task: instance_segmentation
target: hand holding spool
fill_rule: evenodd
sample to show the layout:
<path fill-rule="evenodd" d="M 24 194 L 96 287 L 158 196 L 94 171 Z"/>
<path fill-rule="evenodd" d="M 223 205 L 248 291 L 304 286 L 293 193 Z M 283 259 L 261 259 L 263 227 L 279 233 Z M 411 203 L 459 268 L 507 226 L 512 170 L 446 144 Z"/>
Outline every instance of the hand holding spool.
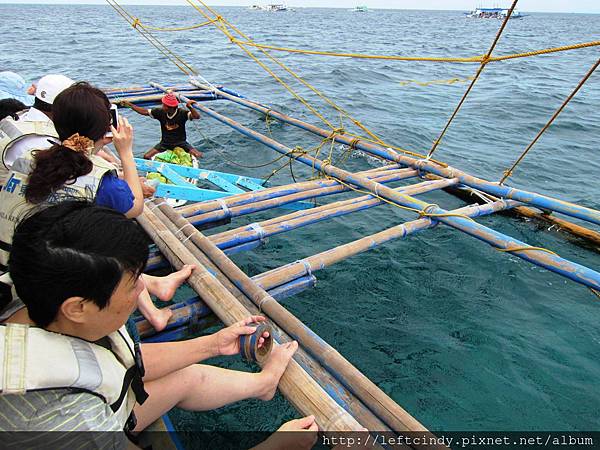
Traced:
<path fill-rule="evenodd" d="M 262 316 L 250 316 L 228 327 L 221 330 L 215 334 L 217 346 L 217 353 L 221 355 L 229 355 L 240 354 L 247 359 L 256 361 L 260 363 L 267 359 L 273 346 L 272 334 L 271 329 L 265 322 L 266 319 Z"/>
<path fill-rule="evenodd" d="M 268 358 L 272 349 L 273 343 L 271 326 L 263 322 L 264 323 L 250 323 L 249 326 L 256 326 L 256 330 L 253 334 L 247 335 L 241 335 L 239 338 L 240 353 L 245 360 L 254 361 L 260 364 Z"/>

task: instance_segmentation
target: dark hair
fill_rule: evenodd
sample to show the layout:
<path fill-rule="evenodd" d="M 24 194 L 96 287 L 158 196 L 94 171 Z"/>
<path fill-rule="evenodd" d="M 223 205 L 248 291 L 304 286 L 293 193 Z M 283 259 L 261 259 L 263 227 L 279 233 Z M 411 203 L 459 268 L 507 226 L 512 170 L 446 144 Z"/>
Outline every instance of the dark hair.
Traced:
<path fill-rule="evenodd" d="M 51 113 L 53 110 L 53 105 L 44 101 L 40 100 L 39 98 L 35 97 L 33 107 L 39 110 L 47 113 Z"/>
<path fill-rule="evenodd" d="M 17 119 L 16 113 L 23 110 L 27 108 L 27 106 L 18 100 L 11 98 L 7 98 L 9 99 L 4 99 L 0 100 L 0 120 L 4 119 L 5 117 L 10 116 L 16 121 Z"/>
<path fill-rule="evenodd" d="M 42 209 L 22 221 L 15 230 L 8 266 L 17 294 L 27 307 L 30 318 L 40 327 L 46 327 L 54 321 L 62 303 L 70 297 L 81 297 L 96 304 L 101 309 L 107 306 L 110 298 L 125 272 L 137 277 L 145 267 L 148 257 L 148 238 L 137 223 L 112 209 L 96 206 L 86 201 L 66 201 Z M 0 297 L 6 297 L 6 289 L 0 289 Z M 1 298 L 0 303 L 7 303 L 7 298 Z"/>
<path fill-rule="evenodd" d="M 102 91 L 85 82 L 79 82 L 71 86 L 59 94 L 53 102 L 53 122 L 61 141 L 66 140 L 76 133 L 95 141 L 103 137 L 110 128 L 110 102 Z M 60 144 L 56 144 L 46 150 L 38 150 L 33 152 L 34 160 L 33 169 L 29 177 L 25 198 L 29 203 L 41 203 L 53 192 L 65 184 L 91 172 L 93 167 L 91 160 L 83 153 L 74 151 Z"/>

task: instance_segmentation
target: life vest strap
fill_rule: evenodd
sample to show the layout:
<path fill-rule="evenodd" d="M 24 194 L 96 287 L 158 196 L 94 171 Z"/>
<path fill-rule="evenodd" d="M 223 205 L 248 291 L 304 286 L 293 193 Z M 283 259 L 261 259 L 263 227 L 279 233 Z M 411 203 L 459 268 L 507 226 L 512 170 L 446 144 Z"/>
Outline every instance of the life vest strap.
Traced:
<path fill-rule="evenodd" d="M 4 347 L 3 385 L 2 390 L 3 394 L 24 394 L 26 391 L 25 381 L 26 367 L 27 343 L 28 326 L 21 324 L 7 324 Z"/>

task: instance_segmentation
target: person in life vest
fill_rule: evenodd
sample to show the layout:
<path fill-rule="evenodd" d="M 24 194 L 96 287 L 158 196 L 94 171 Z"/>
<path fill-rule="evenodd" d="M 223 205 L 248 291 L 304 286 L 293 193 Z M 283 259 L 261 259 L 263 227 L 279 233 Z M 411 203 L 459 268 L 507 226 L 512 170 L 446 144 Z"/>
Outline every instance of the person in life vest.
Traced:
<path fill-rule="evenodd" d="M 159 121 L 161 125 L 161 141 L 157 144 L 144 155 L 144 159 L 152 159 L 152 157 L 161 152 L 174 149 L 178 147 L 182 148 L 191 155 L 197 158 L 201 158 L 203 154 L 187 142 L 186 129 L 186 121 L 200 119 L 200 115 L 197 110 L 192 107 L 194 100 L 190 101 L 186 104 L 187 110 L 179 108 L 179 101 L 174 93 L 168 93 L 161 98 L 162 107 L 153 108 L 151 110 L 139 107 L 128 101 L 122 101 L 121 104 L 130 108 L 139 114 L 153 118 Z"/>
<path fill-rule="evenodd" d="M 53 431 L 53 433 L 4 433 L 3 444 L 17 448 L 81 448 L 71 443 L 78 438 L 96 441 L 84 448 L 124 448 L 122 433 L 65 433 L 73 431 L 118 431 L 139 432 L 175 406 L 192 411 L 210 410 L 247 398 L 269 400 L 274 396 L 278 383 L 298 345 L 295 341 L 274 347 L 260 373 L 247 373 L 198 364 L 201 360 L 220 355 L 239 354 L 239 338 L 257 330 L 248 324 L 266 320 L 261 316 L 252 316 L 213 334 L 179 342 L 133 345 L 124 325 L 133 310 L 144 283 L 140 275 L 148 259 L 148 240 L 141 227 L 118 212 L 83 201 L 66 201 L 59 204 L 43 208 L 22 221 L 16 228 L 9 265 L 13 286 L 22 304 L 8 313 L 1 308 L 10 300 L 11 290 L 7 284 L 0 284 L 0 309 L 5 313 L 0 322 L 0 427 L 3 431 Z M 286 430 L 317 429 L 312 417 L 286 425 Z M 260 346 L 269 335 L 265 333 L 259 340 Z"/>
<path fill-rule="evenodd" d="M 52 121 L 53 117 L 52 105 L 56 97 L 65 89 L 73 84 L 73 80 L 63 75 L 50 74 L 41 78 L 37 84 L 34 103 L 32 107 L 19 113 L 16 117 L 10 116 L 0 121 L 0 185 L 4 185 L 7 180 L 8 171 L 12 168 L 12 164 L 27 151 L 35 149 L 44 149 L 50 147 L 58 137 Z"/>
<path fill-rule="evenodd" d="M 140 214 L 143 209 L 143 195 L 133 156 L 133 129 L 125 118 L 121 118 L 118 130 L 111 126 L 110 102 L 103 92 L 84 82 L 71 85 L 57 96 L 53 103 L 53 117 L 59 141 L 48 149 L 27 151 L 13 163 L 7 182 L 0 190 L 0 265 L 6 266 L 15 225 L 36 205 L 44 203 L 55 203 L 74 197 L 87 199 L 116 210 L 132 218 Z M 194 267 L 186 266 L 181 270 L 166 277 L 144 276 L 146 288 L 142 292 L 139 301 L 139 307 L 142 313 L 158 331 L 164 328 L 173 312 L 168 308 L 157 309 L 152 302 L 150 292 L 165 302 L 170 300 L 178 286 L 188 278 Z M 97 156 L 97 152 L 112 141 L 121 159 L 123 179 L 118 177 L 114 166 Z M 114 137 L 105 136 L 111 129 Z M 40 81 L 36 95 L 42 87 Z M 98 228 L 97 233 L 105 232 Z"/>

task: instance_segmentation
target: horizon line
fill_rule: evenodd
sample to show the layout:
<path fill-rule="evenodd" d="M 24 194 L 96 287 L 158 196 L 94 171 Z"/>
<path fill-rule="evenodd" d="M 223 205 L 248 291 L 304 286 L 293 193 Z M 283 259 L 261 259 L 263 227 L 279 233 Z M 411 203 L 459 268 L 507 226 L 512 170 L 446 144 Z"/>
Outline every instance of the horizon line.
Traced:
<path fill-rule="evenodd" d="M 69 3 L 65 3 L 53 0 L 44 1 L 34 0 L 30 1 L 26 0 L 18 3 L 14 1 L 4 1 L 0 0 L 0 5 L 10 5 L 23 6 L 24 4 L 35 5 L 75 6 L 73 5 L 84 6 L 111 6 L 100 0 L 90 0 L 96 3 L 75 1 Z M 419 11 L 464 11 L 467 9 L 442 9 L 412 8 L 408 7 L 402 8 L 396 8 L 392 7 L 388 8 L 373 7 L 369 7 L 370 10 L 396 10 Z M 520 10 L 529 13 L 554 14 L 591 14 L 595 15 L 600 14 L 600 12 L 564 11 L 550 11 Z M 130 6 L 162 6 L 173 7 L 188 6 L 184 4 L 174 4 L 165 0 L 165 3 L 146 4 L 138 3 L 125 3 Z M 315 9 L 347 9 L 350 7 L 320 6 L 299 6 L 289 5 L 287 6 L 292 8 Z M 222 7 L 234 7 L 247 8 L 249 5 L 230 5 L 214 4 L 209 6 Z"/>

